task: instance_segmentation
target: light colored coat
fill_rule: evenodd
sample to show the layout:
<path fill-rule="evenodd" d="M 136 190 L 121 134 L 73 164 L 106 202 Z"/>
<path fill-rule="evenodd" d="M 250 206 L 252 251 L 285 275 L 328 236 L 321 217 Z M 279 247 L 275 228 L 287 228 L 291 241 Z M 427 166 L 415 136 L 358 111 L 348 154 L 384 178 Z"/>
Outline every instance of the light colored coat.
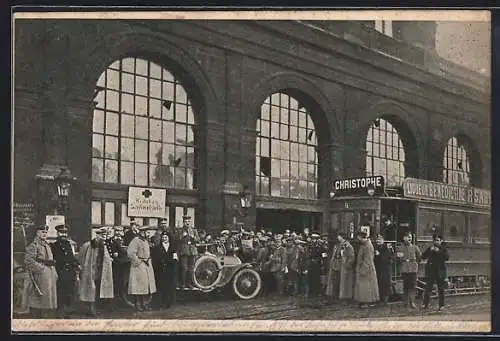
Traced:
<path fill-rule="evenodd" d="M 373 303 L 379 301 L 379 295 L 378 284 L 374 260 L 374 248 L 370 240 L 368 239 L 360 243 L 356 263 L 356 274 L 354 292 L 354 299 L 360 303 Z"/>
<path fill-rule="evenodd" d="M 399 269 L 400 273 L 418 273 L 418 265 L 421 259 L 422 254 L 418 246 L 410 243 L 408 244 L 403 243 L 396 246 L 396 252 L 397 258 L 399 265 Z"/>
<path fill-rule="evenodd" d="M 128 293 L 132 295 L 145 295 L 155 293 L 157 289 L 156 288 L 155 277 L 150 254 L 150 247 L 148 241 L 140 238 L 136 236 L 130 243 L 127 249 L 127 253 L 131 263 L 128 288 Z M 146 259 L 148 264 L 145 263 Z"/>
<path fill-rule="evenodd" d="M 329 296 L 334 296 L 333 290 L 336 287 L 332 281 L 334 280 L 333 271 L 340 271 L 339 295 L 339 299 L 352 299 L 353 295 L 354 277 L 354 270 L 355 254 L 354 249 L 349 242 L 345 241 L 342 245 L 335 245 L 330 262 L 330 264 L 327 281 L 326 294 Z"/>
<path fill-rule="evenodd" d="M 96 288 L 95 284 L 96 270 L 95 258 L 96 249 L 91 247 L 91 241 L 87 241 L 82 245 L 78 254 L 79 262 L 81 266 L 79 289 L 79 299 L 84 302 L 94 302 L 96 298 Z M 100 285 L 100 298 L 113 298 L 114 296 L 113 278 L 112 267 L 112 259 L 106 247 L 103 247 L 103 261 Z"/>
<path fill-rule="evenodd" d="M 37 261 L 37 259 L 42 260 L 54 260 L 50 246 L 47 242 L 43 241 L 37 237 L 35 237 L 34 241 L 27 246 L 24 259 L 24 263 L 31 277 L 28 299 L 28 303 L 29 307 L 37 309 L 57 309 L 57 273 L 55 267 L 49 267 Z M 36 289 L 35 285 L 39 288 L 40 292 Z"/>

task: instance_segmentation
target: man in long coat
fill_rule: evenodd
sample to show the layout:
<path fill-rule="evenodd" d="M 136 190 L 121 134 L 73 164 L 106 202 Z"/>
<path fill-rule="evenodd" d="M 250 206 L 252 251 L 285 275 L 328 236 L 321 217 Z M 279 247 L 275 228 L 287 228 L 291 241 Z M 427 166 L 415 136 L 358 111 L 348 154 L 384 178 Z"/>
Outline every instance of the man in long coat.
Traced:
<path fill-rule="evenodd" d="M 424 309 L 428 309 L 430 295 L 434 284 L 437 284 L 438 288 L 439 312 L 444 308 L 444 289 L 445 279 L 447 275 L 446 266 L 445 262 L 449 260 L 449 254 L 447 248 L 443 245 L 443 237 L 435 235 L 433 238 L 433 245 L 428 247 L 422 255 L 422 259 L 427 259 L 427 263 L 425 268 L 426 272 L 426 286 L 424 295 L 423 306 Z"/>
<path fill-rule="evenodd" d="M 97 315 L 96 306 L 96 302 L 101 303 L 102 299 L 114 299 L 114 288 L 112 266 L 112 258 L 104 244 L 104 237 L 107 232 L 107 228 L 100 228 L 95 231 L 95 238 L 83 244 L 78 255 L 78 260 L 81 266 L 79 292 L 79 297 L 82 302 L 88 303 L 89 307 L 88 313 L 92 316 Z"/>
<path fill-rule="evenodd" d="M 403 237 L 403 244 L 397 246 L 396 250 L 397 260 L 399 264 L 401 274 L 403 281 L 404 299 L 404 303 L 407 308 L 417 309 L 414 300 L 416 293 L 416 284 L 418 269 L 418 265 L 421 259 L 421 252 L 417 245 L 412 244 L 412 237 L 411 233 L 406 233 Z"/>
<path fill-rule="evenodd" d="M 393 249 L 388 245 L 384 241 L 383 236 L 379 234 L 376 239 L 375 254 L 375 265 L 379 290 L 380 301 L 383 303 L 387 303 L 391 293 L 392 283 L 392 266 L 395 255 Z"/>
<path fill-rule="evenodd" d="M 149 228 L 145 226 L 139 229 L 139 235 L 131 241 L 127 249 L 127 254 L 131 263 L 128 288 L 128 293 L 135 296 L 136 299 L 135 306 L 138 311 L 150 310 L 149 302 L 152 294 L 156 292 L 156 286 L 154 272 L 151 259 L 149 241 L 148 243 L 146 232 Z"/>
<path fill-rule="evenodd" d="M 198 250 L 196 245 L 199 241 L 199 239 L 196 232 L 191 225 L 191 216 L 183 216 L 183 227 L 182 238 L 180 242 L 179 248 L 180 264 L 180 275 L 181 287 L 184 288 L 188 287 L 193 288 L 194 286 L 192 276 L 193 278 L 193 274 L 195 259 L 198 255 Z"/>
<path fill-rule="evenodd" d="M 367 237 L 367 233 L 361 230 L 358 234 L 358 238 L 360 242 L 356 260 L 354 296 L 355 301 L 359 303 L 361 307 L 365 307 L 369 304 L 372 304 L 379 301 L 379 294 L 377 278 L 374 260 L 374 248 L 371 242 Z"/>
<path fill-rule="evenodd" d="M 67 314 L 72 307 L 74 302 L 75 290 L 76 282 L 80 266 L 76 257 L 72 246 L 68 238 L 68 228 L 64 225 L 60 225 L 55 228 L 57 232 L 57 240 L 51 244 L 51 248 L 56 265 L 55 266 L 58 275 L 57 286 L 57 292 L 58 308 L 63 315 Z"/>
<path fill-rule="evenodd" d="M 332 252 L 332 256 L 330 260 L 330 264 L 327 281 L 326 294 L 330 301 L 340 300 L 347 301 L 353 299 L 354 274 L 355 254 L 354 247 L 348 242 L 346 234 L 341 233 L 337 236 L 338 242 L 334 247 Z"/>
<path fill-rule="evenodd" d="M 51 248 L 46 241 L 48 226 L 38 226 L 35 237 L 32 243 L 27 246 L 24 259 L 24 263 L 28 271 L 31 281 L 31 285 L 28 296 L 28 305 L 33 317 L 40 318 L 46 317 L 46 313 L 50 312 L 57 308 L 57 273 L 55 267 L 55 263 Z"/>

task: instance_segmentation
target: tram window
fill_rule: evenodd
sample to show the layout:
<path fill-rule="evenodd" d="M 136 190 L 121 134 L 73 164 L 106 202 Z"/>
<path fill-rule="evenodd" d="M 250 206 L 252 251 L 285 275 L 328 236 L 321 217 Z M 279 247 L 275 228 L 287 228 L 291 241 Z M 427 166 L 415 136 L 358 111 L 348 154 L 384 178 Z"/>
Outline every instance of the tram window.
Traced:
<path fill-rule="evenodd" d="M 452 241 L 464 241 L 466 236 L 465 234 L 466 228 L 466 218 L 464 212 L 448 211 L 444 213 L 444 227 L 443 232 L 445 240 Z"/>
<path fill-rule="evenodd" d="M 442 234 L 442 211 L 423 209 L 419 209 L 419 222 L 418 233 L 419 239 L 431 239 L 434 233 Z"/>
<path fill-rule="evenodd" d="M 490 215 L 486 214 L 481 214 L 469 213 L 469 218 L 470 240 L 473 243 L 486 243 L 490 242 L 491 234 L 491 219 Z"/>

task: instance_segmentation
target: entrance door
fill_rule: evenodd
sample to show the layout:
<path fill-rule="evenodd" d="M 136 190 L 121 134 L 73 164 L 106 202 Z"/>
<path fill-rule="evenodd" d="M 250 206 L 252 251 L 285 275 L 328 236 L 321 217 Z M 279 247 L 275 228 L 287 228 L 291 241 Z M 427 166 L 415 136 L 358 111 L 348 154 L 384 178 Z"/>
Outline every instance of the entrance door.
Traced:
<path fill-rule="evenodd" d="M 295 210 L 262 209 L 257 209 L 256 225 L 258 230 L 262 229 L 276 233 L 282 233 L 288 228 L 291 232 L 302 233 L 305 227 L 307 227 L 312 231 L 320 232 L 321 214 L 316 212 L 306 212 Z"/>

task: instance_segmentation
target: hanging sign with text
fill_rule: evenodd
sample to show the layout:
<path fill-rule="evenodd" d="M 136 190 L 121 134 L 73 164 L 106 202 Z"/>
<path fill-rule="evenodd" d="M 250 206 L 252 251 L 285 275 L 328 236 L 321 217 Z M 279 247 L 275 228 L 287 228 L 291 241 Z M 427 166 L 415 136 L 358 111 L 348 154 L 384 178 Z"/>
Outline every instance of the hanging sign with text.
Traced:
<path fill-rule="evenodd" d="M 403 184 L 404 196 L 408 198 L 412 198 L 426 200 L 443 202 L 476 206 L 489 207 L 491 203 L 491 192 L 488 190 L 471 187 L 462 186 L 411 178 L 406 178 Z"/>
<path fill-rule="evenodd" d="M 369 177 L 364 177 L 344 179 L 339 179 L 334 182 L 333 190 L 334 196 L 349 195 L 380 195 L 384 193 L 384 176 L 367 176 Z M 373 192 L 370 194 L 369 192 L 370 188 Z"/>
<path fill-rule="evenodd" d="M 137 187 L 129 187 L 128 204 L 128 217 L 142 217 L 161 218 L 165 216 L 166 193 L 166 189 L 160 189 Z"/>

